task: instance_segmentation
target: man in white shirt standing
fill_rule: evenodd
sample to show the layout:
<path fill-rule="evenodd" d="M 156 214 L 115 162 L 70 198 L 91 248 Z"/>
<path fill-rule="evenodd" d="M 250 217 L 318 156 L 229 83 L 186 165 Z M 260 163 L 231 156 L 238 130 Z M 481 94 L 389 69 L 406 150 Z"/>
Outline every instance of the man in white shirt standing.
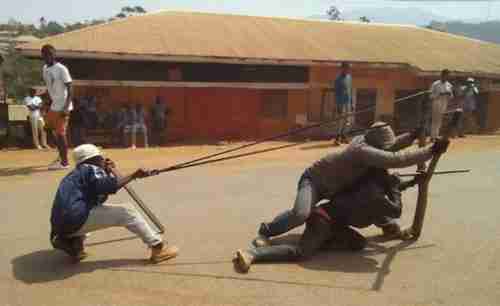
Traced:
<path fill-rule="evenodd" d="M 46 116 L 47 126 L 55 132 L 55 137 L 60 160 L 49 166 L 49 170 L 69 169 L 68 154 L 67 128 L 70 113 L 73 107 L 71 100 L 72 94 L 71 85 L 72 79 L 68 70 L 64 65 L 56 61 L 56 51 L 54 47 L 50 45 L 44 45 L 40 51 L 45 62 L 43 69 L 43 77 L 48 89 L 48 92 L 52 101 L 49 111 Z"/>
<path fill-rule="evenodd" d="M 36 95 L 36 91 L 33 87 L 29 90 L 29 94 L 24 101 L 26 106 L 30 112 L 30 121 L 32 129 L 33 143 L 36 149 L 40 149 L 44 148 L 47 149 L 49 148 L 47 144 L 47 136 L 45 130 L 45 123 L 40 110 L 42 106 L 43 102 L 41 98 Z M 41 147 L 40 144 L 40 137 L 41 135 Z"/>
<path fill-rule="evenodd" d="M 431 132 L 431 139 L 436 140 L 439 136 L 440 129 L 442 124 L 442 120 L 443 116 L 446 111 L 448 106 L 448 102 L 453 98 L 453 86 L 448 82 L 449 76 L 449 70 L 446 69 L 441 72 L 441 78 L 433 83 L 431 87 L 431 92 L 430 96 L 432 103 L 432 109 Z"/>
<path fill-rule="evenodd" d="M 479 94 L 479 90 L 475 84 L 475 80 L 471 77 L 466 79 L 466 84 L 459 89 L 462 95 L 462 99 L 464 116 L 460 122 L 459 129 L 459 136 L 465 137 L 465 122 L 467 122 L 469 126 L 479 126 L 479 122 L 476 118 L 475 114 L 477 110 L 477 97 Z"/>

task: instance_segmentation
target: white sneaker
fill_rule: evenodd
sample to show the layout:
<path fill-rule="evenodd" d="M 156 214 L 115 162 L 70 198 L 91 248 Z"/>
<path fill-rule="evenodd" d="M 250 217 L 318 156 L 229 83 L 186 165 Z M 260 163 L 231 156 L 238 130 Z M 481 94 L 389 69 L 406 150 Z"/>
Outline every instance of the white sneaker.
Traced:
<path fill-rule="evenodd" d="M 61 170 L 68 169 L 70 168 L 69 164 L 67 165 L 63 165 L 62 163 L 58 162 L 57 164 L 53 164 L 48 167 L 48 170 Z"/>
<path fill-rule="evenodd" d="M 133 150 L 137 149 L 136 148 L 135 144 L 134 146 L 133 144 L 130 148 Z"/>
<path fill-rule="evenodd" d="M 42 147 L 38 145 L 39 146 L 36 146 L 37 151 L 38 150 L 42 150 L 43 148 Z"/>

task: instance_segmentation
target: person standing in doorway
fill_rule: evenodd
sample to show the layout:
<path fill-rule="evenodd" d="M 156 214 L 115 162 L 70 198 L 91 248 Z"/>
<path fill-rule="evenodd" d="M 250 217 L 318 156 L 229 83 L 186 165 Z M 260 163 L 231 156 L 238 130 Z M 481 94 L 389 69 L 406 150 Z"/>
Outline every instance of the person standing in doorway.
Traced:
<path fill-rule="evenodd" d="M 335 96 L 337 116 L 345 116 L 351 111 L 352 101 L 352 78 L 350 72 L 350 67 L 348 63 L 344 62 L 341 66 L 341 73 L 337 77 L 334 83 Z M 340 145 L 342 143 L 348 143 L 348 142 L 345 136 L 346 128 L 350 121 L 350 118 L 341 118 L 337 123 L 337 134 L 335 142 L 336 145 Z"/>
<path fill-rule="evenodd" d="M 131 133 L 131 137 L 130 148 L 132 149 L 136 149 L 136 135 L 138 131 L 143 133 L 144 144 L 145 148 L 148 148 L 148 134 L 147 127 L 145 123 L 145 116 L 144 111 L 142 105 L 138 104 L 134 108 L 134 106 L 127 105 L 127 115 L 126 124 L 124 129 L 124 133 L 125 141 L 126 143 L 126 135 Z"/>
<path fill-rule="evenodd" d="M 43 148 L 48 149 L 49 147 L 47 144 L 47 135 L 45 129 L 45 123 L 43 118 L 41 114 L 41 109 L 43 102 L 41 98 L 36 95 L 36 91 L 33 87 L 29 91 L 29 95 L 25 99 L 25 103 L 30 112 L 30 121 L 32 130 L 33 142 L 36 149 L 41 149 Z M 40 137 L 41 139 L 41 146 L 40 143 Z"/>
<path fill-rule="evenodd" d="M 463 95 L 463 105 L 464 117 L 461 123 L 461 136 L 464 137 L 465 135 L 464 131 L 466 126 L 479 126 L 479 122 L 478 117 L 476 114 L 478 108 L 477 105 L 477 98 L 479 91 L 475 84 L 475 80 L 470 76 L 466 81 L 465 85 L 461 87 L 461 91 Z"/>
<path fill-rule="evenodd" d="M 85 110 L 81 107 L 79 99 L 73 99 L 74 108 L 70 115 L 69 121 L 70 137 L 70 141 L 74 148 L 85 143 L 86 142 L 85 115 Z"/>
<path fill-rule="evenodd" d="M 441 72 L 441 76 L 439 80 L 435 81 L 432 85 L 430 91 L 430 98 L 432 102 L 431 134 L 431 140 L 435 141 L 439 137 L 442 121 L 443 116 L 446 111 L 448 106 L 448 102 L 453 98 L 453 87 L 449 80 L 450 71 L 446 69 Z"/>
<path fill-rule="evenodd" d="M 152 136 L 154 144 L 160 146 L 162 145 L 164 139 L 167 126 L 167 122 L 166 117 L 168 115 L 169 111 L 165 103 L 163 102 L 161 97 L 156 97 L 156 101 L 152 108 L 151 114 L 152 116 Z"/>
<path fill-rule="evenodd" d="M 47 115 L 47 124 L 49 128 L 55 132 L 55 140 L 59 154 L 59 160 L 49 166 L 49 170 L 69 169 L 68 152 L 67 127 L 69 119 L 69 115 L 73 108 L 71 99 L 72 97 L 72 78 L 66 66 L 56 61 L 56 49 L 51 45 L 46 45 L 42 46 L 41 53 L 45 63 L 43 70 L 43 78 L 47 86 L 48 92 L 52 101 L 50 109 Z"/>
<path fill-rule="evenodd" d="M 137 131 L 142 132 L 143 135 L 144 147 L 147 148 L 149 147 L 148 140 L 148 131 L 146 123 L 145 113 L 144 108 L 141 104 L 137 104 L 136 107 L 136 119 L 132 136 L 132 141 L 134 149 L 136 145 L 136 135 Z"/>

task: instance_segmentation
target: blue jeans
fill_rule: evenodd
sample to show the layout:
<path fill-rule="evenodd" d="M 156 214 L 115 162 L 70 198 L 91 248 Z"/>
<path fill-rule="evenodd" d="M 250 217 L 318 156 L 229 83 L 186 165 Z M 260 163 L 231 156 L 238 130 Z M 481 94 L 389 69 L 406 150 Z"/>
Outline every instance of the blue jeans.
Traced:
<path fill-rule="evenodd" d="M 300 180 L 299 180 L 297 193 L 293 208 L 284 212 L 279 215 L 270 223 L 262 223 L 259 230 L 259 234 L 268 238 L 280 235 L 304 224 L 310 214 L 313 207 L 321 200 L 319 191 L 310 178 L 303 174 Z"/>
<path fill-rule="evenodd" d="M 323 218 L 313 214 L 307 222 L 306 227 L 297 246 L 288 244 L 267 246 L 263 247 L 249 249 L 248 252 L 254 256 L 253 262 L 265 262 L 282 261 L 305 260 L 311 257 L 322 249 L 336 249 L 357 251 L 361 250 L 366 246 L 367 242 L 363 236 L 353 229 L 347 226 L 339 225 L 332 225 L 330 222 L 323 220 Z"/>

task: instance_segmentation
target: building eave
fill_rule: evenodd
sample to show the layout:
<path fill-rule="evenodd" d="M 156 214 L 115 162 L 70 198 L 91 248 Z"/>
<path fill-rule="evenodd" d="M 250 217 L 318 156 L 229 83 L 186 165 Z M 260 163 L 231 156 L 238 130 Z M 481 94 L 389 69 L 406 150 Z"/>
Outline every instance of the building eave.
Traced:
<path fill-rule="evenodd" d="M 231 64 L 254 65 L 270 65 L 293 66 L 302 66 L 306 67 L 313 66 L 340 66 L 343 60 L 325 60 L 277 59 L 255 58 L 239 58 L 216 56 L 192 56 L 188 55 L 184 56 L 174 55 L 158 55 L 136 54 L 110 53 L 73 51 L 57 51 L 57 57 L 65 59 L 82 59 L 105 60 L 130 61 L 176 62 L 197 63 L 210 63 Z M 411 69 L 411 66 L 405 63 L 391 63 L 373 62 L 349 61 L 353 67 L 366 68 L 389 69 Z M 40 50 L 18 48 L 17 50 L 23 55 L 27 57 L 41 59 Z"/>
<path fill-rule="evenodd" d="M 461 77 L 465 78 L 467 77 L 484 78 L 491 79 L 500 80 L 500 74 L 495 74 L 482 72 L 474 71 L 467 72 L 461 71 L 456 71 L 450 70 L 451 75 L 454 77 Z M 421 77 L 436 78 L 440 76 L 441 72 L 442 71 L 424 71 L 420 70 L 417 72 L 417 76 Z"/>

